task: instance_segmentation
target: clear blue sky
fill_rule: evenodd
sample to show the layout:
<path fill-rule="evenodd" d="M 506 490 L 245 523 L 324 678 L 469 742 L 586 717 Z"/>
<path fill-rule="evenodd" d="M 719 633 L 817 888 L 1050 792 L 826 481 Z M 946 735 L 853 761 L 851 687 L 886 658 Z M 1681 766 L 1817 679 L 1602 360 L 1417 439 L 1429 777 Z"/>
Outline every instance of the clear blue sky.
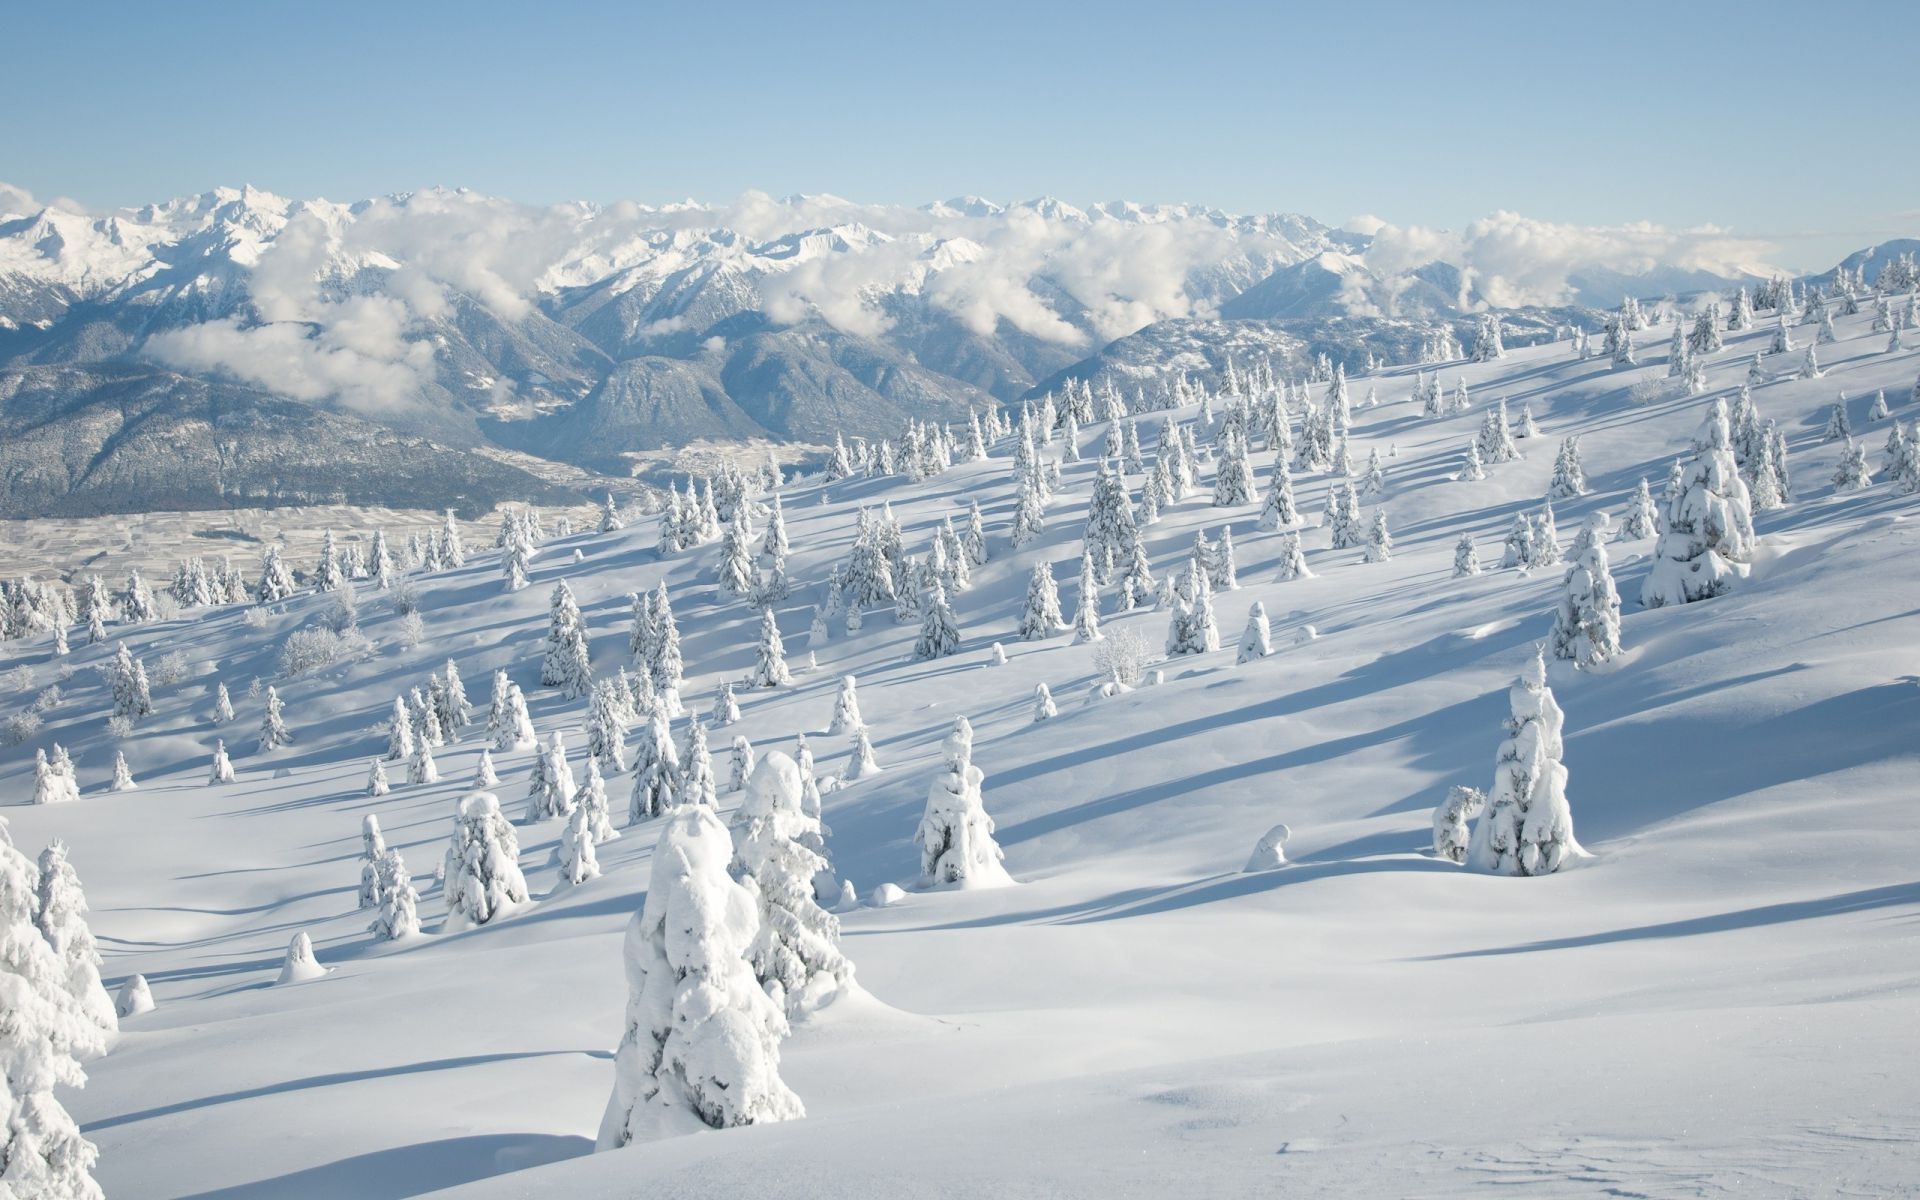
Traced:
<path fill-rule="evenodd" d="M 1718 224 L 1779 242 L 1786 265 L 1825 266 L 1847 247 L 1920 231 L 1920 154 L 1914 153 L 1914 10 L 1899 4 L 1188 4 L 902 3 L 450 4 L 404 1 L 379 4 L 46 4 L 12 7 L 0 56 L 0 181 L 96 206 L 127 205 L 244 181 L 285 194 L 347 199 L 444 183 L 527 200 L 729 198 L 746 189 L 832 192 L 863 201 L 917 203 L 971 191 L 1002 201 L 1050 193 L 1076 203 L 1115 198 L 1208 203 L 1239 211 L 1299 211 L 1336 223 L 1357 214 L 1452 227 L 1497 208 L 1576 223 Z"/>

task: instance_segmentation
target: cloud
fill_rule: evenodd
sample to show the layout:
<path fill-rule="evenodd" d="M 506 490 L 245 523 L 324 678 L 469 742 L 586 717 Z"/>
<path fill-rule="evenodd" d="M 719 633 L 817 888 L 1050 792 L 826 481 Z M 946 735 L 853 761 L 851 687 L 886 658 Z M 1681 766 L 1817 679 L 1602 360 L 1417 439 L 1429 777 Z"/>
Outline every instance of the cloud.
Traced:
<path fill-rule="evenodd" d="M 432 377 L 434 351 L 427 341 L 402 342 L 393 331 L 391 312 L 379 312 L 382 300 L 367 298 L 341 305 L 342 312 L 334 323 L 316 328 L 297 321 L 248 326 L 231 317 L 158 333 L 148 340 L 145 351 L 156 360 L 184 371 L 224 374 L 271 391 L 305 401 L 335 400 L 356 409 L 383 410 L 413 404 Z"/>
<path fill-rule="evenodd" d="M 1459 232 L 1416 226 L 1379 225 L 1365 257 L 1368 267 L 1390 277 L 1439 260 L 1461 268 L 1488 303 L 1498 307 L 1565 304 L 1573 296 L 1568 277 L 1582 270 L 1603 269 L 1637 276 L 1663 267 L 1725 275 L 1769 271 L 1763 264 L 1776 249 L 1770 242 L 1737 237 L 1713 225 L 1675 230 L 1644 222 L 1610 226 L 1585 226 L 1547 222 L 1503 211 L 1478 219 Z"/>

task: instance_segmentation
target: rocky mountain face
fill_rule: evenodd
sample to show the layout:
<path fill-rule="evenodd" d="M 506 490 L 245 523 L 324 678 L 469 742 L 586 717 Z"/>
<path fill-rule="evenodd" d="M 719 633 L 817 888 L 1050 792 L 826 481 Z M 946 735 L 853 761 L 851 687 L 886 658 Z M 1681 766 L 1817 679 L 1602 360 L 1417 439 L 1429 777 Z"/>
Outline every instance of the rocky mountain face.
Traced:
<path fill-rule="evenodd" d="M 1043 390 L 1062 377 L 1114 372 L 1137 384 L 1185 369 L 1218 370 L 1228 355 L 1408 359 L 1440 324 L 1465 334 L 1488 301 L 1474 273 L 1440 262 L 1390 274 L 1369 265 L 1369 238 L 1294 215 L 1239 216 L 1191 206 L 1101 205 L 1083 211 L 1049 198 L 1006 207 L 969 197 L 915 209 L 861 205 L 830 196 L 745 197 L 731 205 L 524 206 L 459 190 L 413 193 L 348 204 L 290 199 L 232 188 L 104 216 L 54 207 L 0 215 L 0 455 L 6 512 L 102 511 L 362 495 L 384 503 L 473 504 L 546 486 L 484 454 L 494 446 L 621 476 L 680 446 L 754 439 L 814 448 L 840 434 L 893 435 L 910 419 L 944 419 Z M 1519 313 L 1511 323 L 1523 341 L 1569 319 L 1574 309 Z M 1632 289 L 1632 278 L 1595 271 L 1593 291 Z"/>

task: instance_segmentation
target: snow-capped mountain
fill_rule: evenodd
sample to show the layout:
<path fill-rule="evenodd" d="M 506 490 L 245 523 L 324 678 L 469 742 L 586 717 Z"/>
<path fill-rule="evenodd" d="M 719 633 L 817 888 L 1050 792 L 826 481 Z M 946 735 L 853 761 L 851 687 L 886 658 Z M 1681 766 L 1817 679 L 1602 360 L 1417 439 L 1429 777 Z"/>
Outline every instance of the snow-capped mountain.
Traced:
<path fill-rule="evenodd" d="M 82 419 L 106 400 L 103 380 L 134 381 L 161 412 L 213 387 L 242 388 L 416 439 L 416 451 L 463 471 L 461 455 L 492 445 L 624 475 L 638 456 L 704 440 L 763 439 L 817 447 L 837 433 L 894 434 L 911 418 L 954 418 L 995 399 L 1012 400 L 1086 364 L 1112 342 L 1168 322 L 1217 319 L 1267 324 L 1260 337 L 1358 362 L 1371 350 L 1385 357 L 1435 325 L 1463 322 L 1496 301 L 1565 304 L 1725 283 L 1712 273 L 1665 271 L 1638 245 L 1621 269 L 1569 260 L 1543 278 L 1503 263 L 1407 262 L 1403 235 L 1390 261 L 1374 251 L 1385 235 L 1344 232 L 1299 215 L 1236 215 L 1201 206 L 1101 203 L 1082 209 L 1050 197 L 1003 206 L 971 195 L 916 208 L 858 204 L 832 195 L 747 196 L 731 204 L 527 206 L 466 191 L 432 190 L 348 203 L 290 199 L 243 187 L 102 215 L 51 207 L 0 214 L 0 394 L 38 396 L 35 409 L 0 408 L 0 433 L 57 436 L 83 458 L 107 450 L 115 423 Z M 86 472 L 73 472 L 47 496 L 14 495 L 9 512 L 116 507 L 271 492 L 271 481 L 216 472 L 155 479 L 151 494 L 101 490 Z M 263 464 L 314 431 L 283 408 L 262 405 L 249 436 Z M 407 486 L 373 469 L 341 485 L 347 498 L 388 499 Z M 1495 262 L 1488 230 L 1476 229 L 1459 255 Z"/>

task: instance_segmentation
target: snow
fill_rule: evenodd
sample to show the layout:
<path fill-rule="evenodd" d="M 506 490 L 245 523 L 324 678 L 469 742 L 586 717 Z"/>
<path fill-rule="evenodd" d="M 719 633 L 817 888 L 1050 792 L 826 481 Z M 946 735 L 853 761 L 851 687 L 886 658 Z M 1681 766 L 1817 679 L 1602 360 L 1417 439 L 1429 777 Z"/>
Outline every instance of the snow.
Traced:
<path fill-rule="evenodd" d="M 1628 370 L 1548 345 L 1459 366 L 1476 410 L 1422 418 L 1408 367 L 1368 377 L 1382 404 L 1353 412 L 1352 451 L 1398 446 L 1380 501 L 1393 512 L 1393 558 L 1366 565 L 1317 526 L 1298 531 L 1313 576 L 1277 580 L 1283 531 L 1261 532 L 1253 504 L 1232 513 L 1240 586 L 1224 619 L 1263 604 L 1275 652 L 1236 667 L 1234 646 L 1162 662 L 1166 680 L 1033 723 L 1035 687 L 1075 697 L 1099 682 L 1091 653 L 1064 632 L 1023 642 L 1016 625 L 1036 562 L 1072 577 L 1103 428 L 1091 423 L 1033 542 L 1011 550 L 1010 443 L 916 486 L 898 477 L 788 486 L 791 597 L 773 610 L 784 637 L 805 631 L 829 566 L 844 561 L 859 510 L 890 500 L 913 554 L 977 497 L 993 550 L 952 602 L 961 639 L 954 655 L 913 662 L 918 626 L 875 611 L 785 687 L 740 690 L 739 735 L 771 748 L 804 733 L 827 770 L 846 761 L 853 737 L 820 733 L 849 674 L 883 772 L 821 790 L 828 858 L 872 903 L 834 905 L 863 989 L 795 1023 L 778 1065 L 806 1117 L 591 1154 L 624 1025 L 623 929 L 646 901 L 661 817 L 596 847 L 601 877 L 560 886 L 561 822 L 516 826 L 526 896 L 483 925 L 379 942 L 357 905 L 363 815 L 416 865 L 439 859 L 486 738 L 475 728 L 436 751 L 442 782 L 364 794 L 396 692 L 455 661 L 470 682 L 507 670 L 543 739 L 560 731 L 579 770 L 588 702 L 537 685 L 550 593 L 563 572 L 580 604 L 597 679 L 627 664 L 628 593 L 669 583 L 684 645 L 686 695 L 706 698 L 754 664 L 760 614 L 714 592 L 715 542 L 660 559 L 652 520 L 542 544 L 523 592 L 502 592 L 497 551 L 419 581 L 428 641 L 409 650 L 385 604 L 362 599 L 373 654 L 287 681 L 276 674 L 278 644 L 332 600 L 300 593 L 254 628 L 230 607 L 73 640 L 73 676 L 37 741 L 0 759 L 12 841 L 30 855 L 58 836 L 82 878 L 109 991 L 142 974 L 154 1000 L 61 1097 L 101 1151 L 96 1173 L 109 1196 L 606 1198 L 640 1195 L 884 1196 L 910 1177 L 924 1196 L 1455 1194 L 1523 1184 L 1557 1192 L 1895 1193 L 1912 1188 L 1920 1108 L 1912 963 L 1920 933 L 1912 782 L 1920 752 L 1920 519 L 1884 471 L 1860 492 L 1830 489 L 1845 444 L 1820 441 L 1834 392 L 1886 393 L 1904 421 L 1920 351 L 1887 352 L 1866 304 L 1820 352 L 1825 378 L 1768 381 L 1753 398 L 1787 435 L 1798 494 L 1786 508 L 1757 514 L 1750 572 L 1722 596 L 1654 609 L 1622 604 L 1622 655 L 1591 670 L 1549 663 L 1582 859 L 1538 879 L 1482 875 L 1434 857 L 1433 813 L 1454 785 L 1490 788 L 1512 682 L 1549 634 L 1565 570 L 1452 572 L 1463 532 L 1488 550 L 1545 496 L 1559 440 L 1577 436 L 1589 494 L 1556 502 L 1560 529 L 1623 510 L 1642 476 L 1657 480 L 1772 335 L 1767 313 L 1708 359 L 1708 393 L 1632 392 L 1666 376 L 1657 342 Z M 1017 888 L 902 891 L 920 874 L 914 833 L 956 715 L 971 721 L 982 798 Z M 123 641 L 148 662 L 181 648 L 197 666 L 120 742 L 104 728 L 111 700 L 93 671 Z M 1183 570 L 1196 532 L 1222 523 L 1209 501 L 1215 461 L 1141 533 L 1160 577 Z M 1473 484 L 1452 482 L 1463 448 L 1498 398 L 1530 405 L 1543 433 Z M 60 741 L 77 759 L 80 800 L 32 807 L 32 751 Z M 267 683 L 279 687 L 297 740 L 268 757 L 253 748 Z M 1641 595 L 1655 540 L 1606 546 L 1621 596 Z M 309 935 L 325 978 L 273 988 L 294 933 Z M 502 796 L 521 797 L 535 750 L 514 741 L 494 751 Z M 1163 640 L 1167 612 L 1107 610 L 1101 630 Z M 1287 868 L 1244 873 L 1249 848 L 1284 819 Z M 47 666 L 48 638 L 0 643 L 0 669 Z M 206 786 L 214 739 L 231 730 L 237 782 Z M 444 885 L 419 877 L 419 919 L 431 931 L 446 919 Z M 1293 480 L 1304 513 L 1324 508 L 1327 475 L 1303 470 Z M 114 750 L 124 751 L 140 790 L 108 792 Z M 230 730 L 207 721 L 218 681 L 239 710 Z M 962 1172 L 928 1174 L 929 1130 Z M 1254 448 L 1255 485 L 1267 489 L 1272 454 Z M 995 641 L 1020 652 L 985 671 Z"/>

